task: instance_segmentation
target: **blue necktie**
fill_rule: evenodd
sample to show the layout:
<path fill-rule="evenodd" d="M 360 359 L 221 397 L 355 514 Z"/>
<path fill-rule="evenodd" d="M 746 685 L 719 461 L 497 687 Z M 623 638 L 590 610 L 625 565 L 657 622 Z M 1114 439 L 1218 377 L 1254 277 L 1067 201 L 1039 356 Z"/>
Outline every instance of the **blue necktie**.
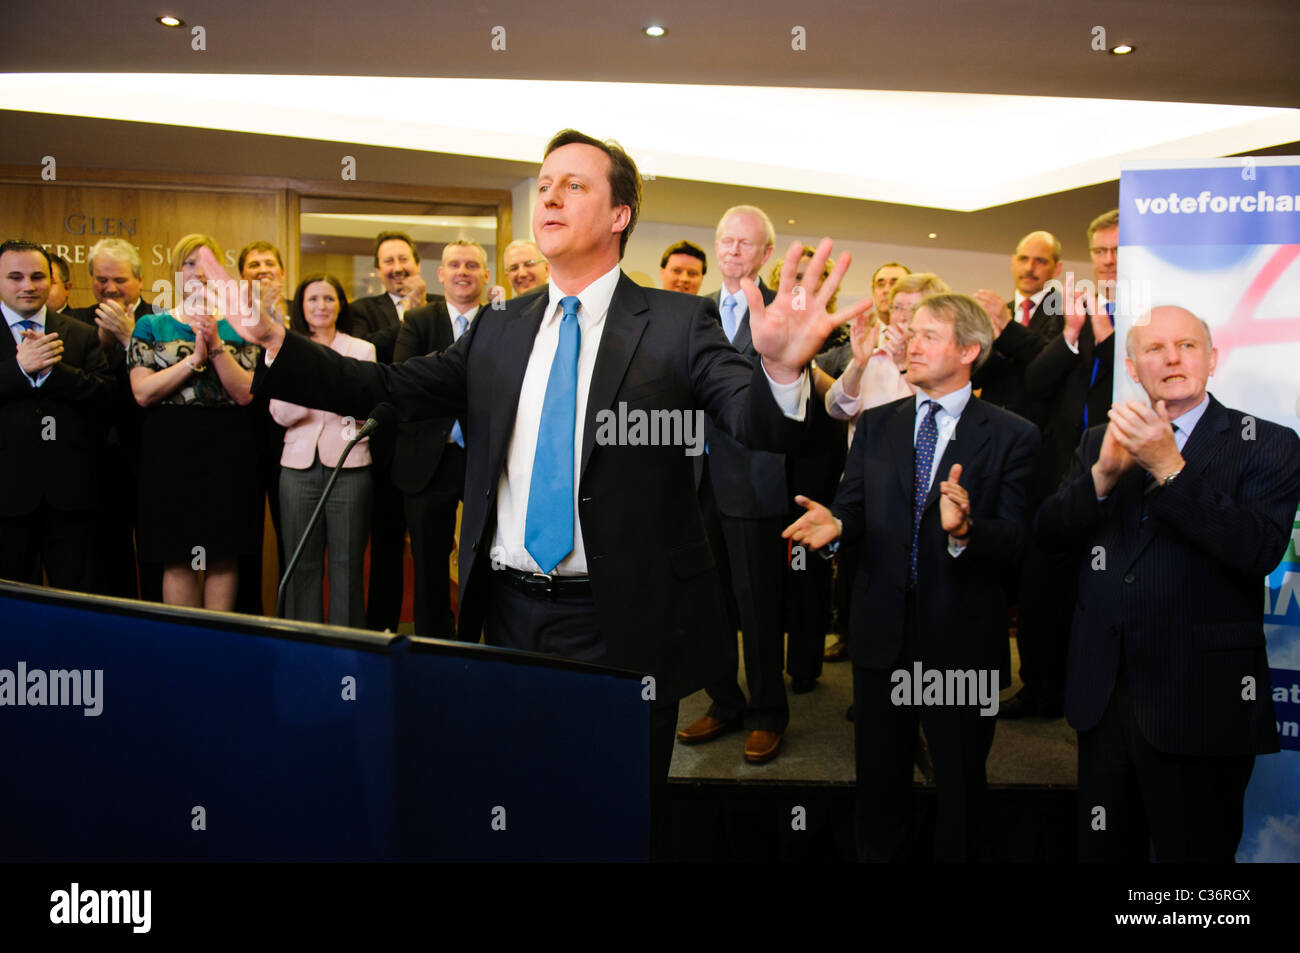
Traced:
<path fill-rule="evenodd" d="M 28 319 L 18 321 L 16 322 L 17 326 L 27 331 L 36 330 L 40 327 L 35 321 Z"/>
<path fill-rule="evenodd" d="M 543 403 L 531 478 L 525 525 L 525 549 L 543 572 L 550 572 L 573 550 L 574 499 L 574 442 L 576 422 L 577 367 L 580 342 L 580 329 L 577 316 L 579 300 L 576 296 L 566 296 L 560 300 L 563 310 L 557 343 Z"/>
<path fill-rule="evenodd" d="M 919 528 L 930 486 L 933 461 L 938 439 L 938 432 L 935 420 L 940 404 L 936 401 L 927 401 L 929 408 L 921 423 L 916 439 L 914 450 L 914 510 L 910 557 L 910 579 L 914 585 L 917 580 Z"/>
<path fill-rule="evenodd" d="M 723 298 L 722 307 L 722 324 L 724 332 L 729 342 L 733 340 L 737 331 L 738 321 L 736 314 L 736 301 L 734 295 L 729 295 Z"/>
<path fill-rule="evenodd" d="M 1089 385 L 1089 394 L 1098 376 L 1102 362 L 1099 356 L 1094 356 Z M 1087 401 L 1087 395 L 1085 395 L 1082 422 L 1082 430 L 1086 431 L 1089 426 L 1089 415 Z M 1105 304 L 1105 309 L 1112 328 L 1114 324 L 1114 303 L 1108 300 Z"/>
<path fill-rule="evenodd" d="M 465 446 L 462 429 L 459 420 L 455 420 L 450 436 L 455 443 L 463 449 Z M 467 321 L 464 315 L 457 315 L 455 319 L 455 329 L 456 327 L 455 339 L 458 339 L 464 333 L 467 328 Z"/>

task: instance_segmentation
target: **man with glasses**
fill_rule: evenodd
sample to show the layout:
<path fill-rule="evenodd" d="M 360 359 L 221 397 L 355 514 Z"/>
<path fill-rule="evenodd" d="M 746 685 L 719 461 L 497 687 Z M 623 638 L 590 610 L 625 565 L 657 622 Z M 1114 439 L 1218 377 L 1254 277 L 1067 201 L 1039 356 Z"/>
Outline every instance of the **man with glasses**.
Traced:
<path fill-rule="evenodd" d="M 548 263 L 534 242 L 520 239 L 512 242 L 505 248 L 503 256 L 505 273 L 513 291 L 512 298 L 543 287 L 549 282 L 550 276 Z"/>

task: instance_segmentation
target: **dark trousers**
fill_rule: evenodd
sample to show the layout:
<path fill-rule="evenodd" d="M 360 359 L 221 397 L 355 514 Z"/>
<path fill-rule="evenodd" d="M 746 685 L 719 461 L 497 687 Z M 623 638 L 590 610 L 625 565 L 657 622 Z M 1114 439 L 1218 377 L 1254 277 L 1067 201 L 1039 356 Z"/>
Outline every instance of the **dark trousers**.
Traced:
<path fill-rule="evenodd" d="M 1153 748 L 1141 733 L 1122 667 L 1109 703 L 1098 725 L 1078 735 L 1078 803 L 1079 859 L 1084 861 L 1187 862 L 1232 863 L 1242 834 L 1244 794 L 1253 770 L 1255 756 L 1190 756 L 1166 754 Z"/>
<path fill-rule="evenodd" d="M 95 510 L 61 511 L 42 501 L 32 513 L 22 516 L 0 518 L 0 578 L 40 585 L 43 569 L 52 587 L 87 593 L 95 592 Z M 32 492 L 32 488 L 8 488 L 10 492 Z"/>
<path fill-rule="evenodd" d="M 782 671 L 784 640 L 782 602 L 786 562 L 786 541 L 779 536 L 786 523 L 780 518 L 744 520 L 725 516 L 718 511 L 706 473 L 699 499 L 704 522 L 722 583 L 730 629 L 723 637 L 726 675 L 705 688 L 712 701 L 708 715 L 730 723 L 743 720 L 745 729 L 784 732 L 788 724 L 789 712 Z M 750 695 L 747 701 L 735 675 L 738 670 L 737 627 L 743 632 L 745 674 Z"/>
<path fill-rule="evenodd" d="M 850 619 L 853 588 L 861 556 L 861 541 L 842 544 L 835 557 L 836 566 L 834 584 L 835 613 L 838 618 L 836 630 L 842 640 L 847 642 L 851 631 Z"/>
<path fill-rule="evenodd" d="M 897 669 L 910 670 L 917 659 L 914 597 L 907 595 L 901 655 L 893 670 L 871 670 L 854 664 L 855 748 L 857 791 L 855 814 L 858 859 L 865 862 L 888 862 L 920 859 L 924 849 L 912 835 L 913 770 L 919 721 L 929 743 L 936 788 L 936 811 L 933 857 L 936 861 L 980 860 L 986 783 L 985 765 L 995 731 L 996 718 L 981 715 L 979 706 L 922 706 L 894 705 L 892 672 Z"/>
<path fill-rule="evenodd" d="M 1074 554 L 1047 554 L 1038 548 L 1029 534 L 1022 571 L 1017 622 L 1017 642 L 1020 659 L 1020 676 L 1026 693 L 1044 707 L 1059 708 L 1063 705 L 1069 634 L 1077 595 L 1077 562 Z"/>
<path fill-rule="evenodd" d="M 805 547 L 801 553 L 791 548 L 792 557 L 785 573 L 787 647 L 786 652 L 786 670 L 793 679 L 815 679 L 821 676 L 826 635 L 830 629 L 832 612 L 832 561 Z"/>
<path fill-rule="evenodd" d="M 456 629 L 450 603 L 449 556 L 455 545 L 456 509 L 463 493 L 465 466 L 465 450 L 452 442 L 445 447 L 438 467 L 428 485 L 418 494 L 405 494 L 405 517 L 410 537 L 413 561 L 414 631 L 417 635 L 454 640 Z"/>
<path fill-rule="evenodd" d="M 381 464 L 376 457 L 372 470 L 372 492 L 370 570 L 366 615 L 366 627 L 377 631 L 390 630 L 396 633 L 401 614 L 404 590 L 404 557 L 406 530 L 403 495 L 392 483 L 388 463 Z"/>

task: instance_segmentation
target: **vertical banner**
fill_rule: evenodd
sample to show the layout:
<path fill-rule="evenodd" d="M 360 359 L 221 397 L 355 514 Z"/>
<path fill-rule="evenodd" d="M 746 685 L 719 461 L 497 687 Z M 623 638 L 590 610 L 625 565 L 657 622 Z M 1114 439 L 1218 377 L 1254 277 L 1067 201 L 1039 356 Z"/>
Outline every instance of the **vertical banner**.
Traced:
<path fill-rule="evenodd" d="M 1125 165 L 1120 178 L 1120 246 L 1117 294 L 1117 366 L 1128 330 L 1139 316 L 1153 305 L 1178 305 L 1195 313 L 1210 325 L 1219 361 L 1207 388 L 1222 404 L 1300 431 L 1300 211 L 1300 157 L 1244 158 L 1184 163 L 1134 163 Z M 1239 861 L 1300 861 L 1300 556 L 1300 519 L 1297 515 L 1284 559 L 1260 585 L 1270 670 L 1282 752 L 1257 758 L 1245 801 L 1244 829 L 1237 855 Z M 1114 400 L 1144 397 L 1138 386 L 1116 366 Z"/>

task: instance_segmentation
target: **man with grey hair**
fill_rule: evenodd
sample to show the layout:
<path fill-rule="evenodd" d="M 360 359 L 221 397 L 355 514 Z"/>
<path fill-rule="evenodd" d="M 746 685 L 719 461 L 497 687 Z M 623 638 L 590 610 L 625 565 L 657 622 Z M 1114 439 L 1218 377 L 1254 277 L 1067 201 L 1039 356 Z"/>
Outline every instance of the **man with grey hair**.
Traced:
<path fill-rule="evenodd" d="M 994 735 L 998 685 L 1006 685 L 1009 665 L 1003 576 L 1018 565 L 1031 513 L 1030 484 L 1039 435 L 1032 423 L 972 395 L 971 375 L 991 352 L 994 330 L 980 302 L 966 295 L 938 293 L 919 302 L 909 329 L 907 377 L 918 393 L 862 412 L 841 484 L 830 508 L 801 496 L 795 499 L 806 511 L 783 535 L 817 549 L 837 540 L 865 540 L 855 584 L 849 643 L 854 677 L 858 857 L 862 860 L 894 861 L 916 856 L 918 845 L 909 843 L 912 770 L 919 721 L 928 740 L 938 789 L 933 857 L 941 861 L 978 859 L 987 755 Z M 920 690 L 901 692 L 898 686 L 913 673 L 937 672 L 947 685 L 983 678 L 986 689 L 978 700 L 965 693 L 944 694 L 919 705 Z"/>
<path fill-rule="evenodd" d="M 549 263 L 535 243 L 527 239 L 518 239 L 507 245 L 503 253 L 503 266 L 515 297 L 546 286 L 550 279 Z"/>
<path fill-rule="evenodd" d="M 1221 405 L 1206 389 L 1218 361 L 1207 323 L 1186 308 L 1160 305 L 1138 319 L 1129 334 L 1126 371 L 1148 398 L 1114 403 L 1107 417 L 1084 432 L 1065 482 L 1038 510 L 1034 529 L 1043 548 L 1070 552 L 1077 566 L 1078 596 L 1070 636 L 1065 703 L 1066 717 L 1079 734 L 1077 825 L 1080 860 L 1232 863 L 1242 831 L 1244 795 L 1257 755 L 1280 750 L 1264 635 L 1260 585 L 1287 550 L 1300 493 L 1300 440 L 1293 430 Z"/>
<path fill-rule="evenodd" d="M 133 532 L 137 520 L 140 428 L 143 413 L 130 390 L 126 353 L 137 318 L 156 310 L 142 298 L 142 265 L 137 247 L 122 238 L 108 237 L 95 242 L 88 254 L 89 283 L 97 304 L 74 311 L 74 317 L 97 328 L 100 345 L 115 382 L 108 410 L 109 423 L 102 462 L 101 482 L 103 505 L 96 524 L 95 556 L 96 566 L 96 590 L 99 594 L 161 602 L 162 564 L 137 563 Z"/>

